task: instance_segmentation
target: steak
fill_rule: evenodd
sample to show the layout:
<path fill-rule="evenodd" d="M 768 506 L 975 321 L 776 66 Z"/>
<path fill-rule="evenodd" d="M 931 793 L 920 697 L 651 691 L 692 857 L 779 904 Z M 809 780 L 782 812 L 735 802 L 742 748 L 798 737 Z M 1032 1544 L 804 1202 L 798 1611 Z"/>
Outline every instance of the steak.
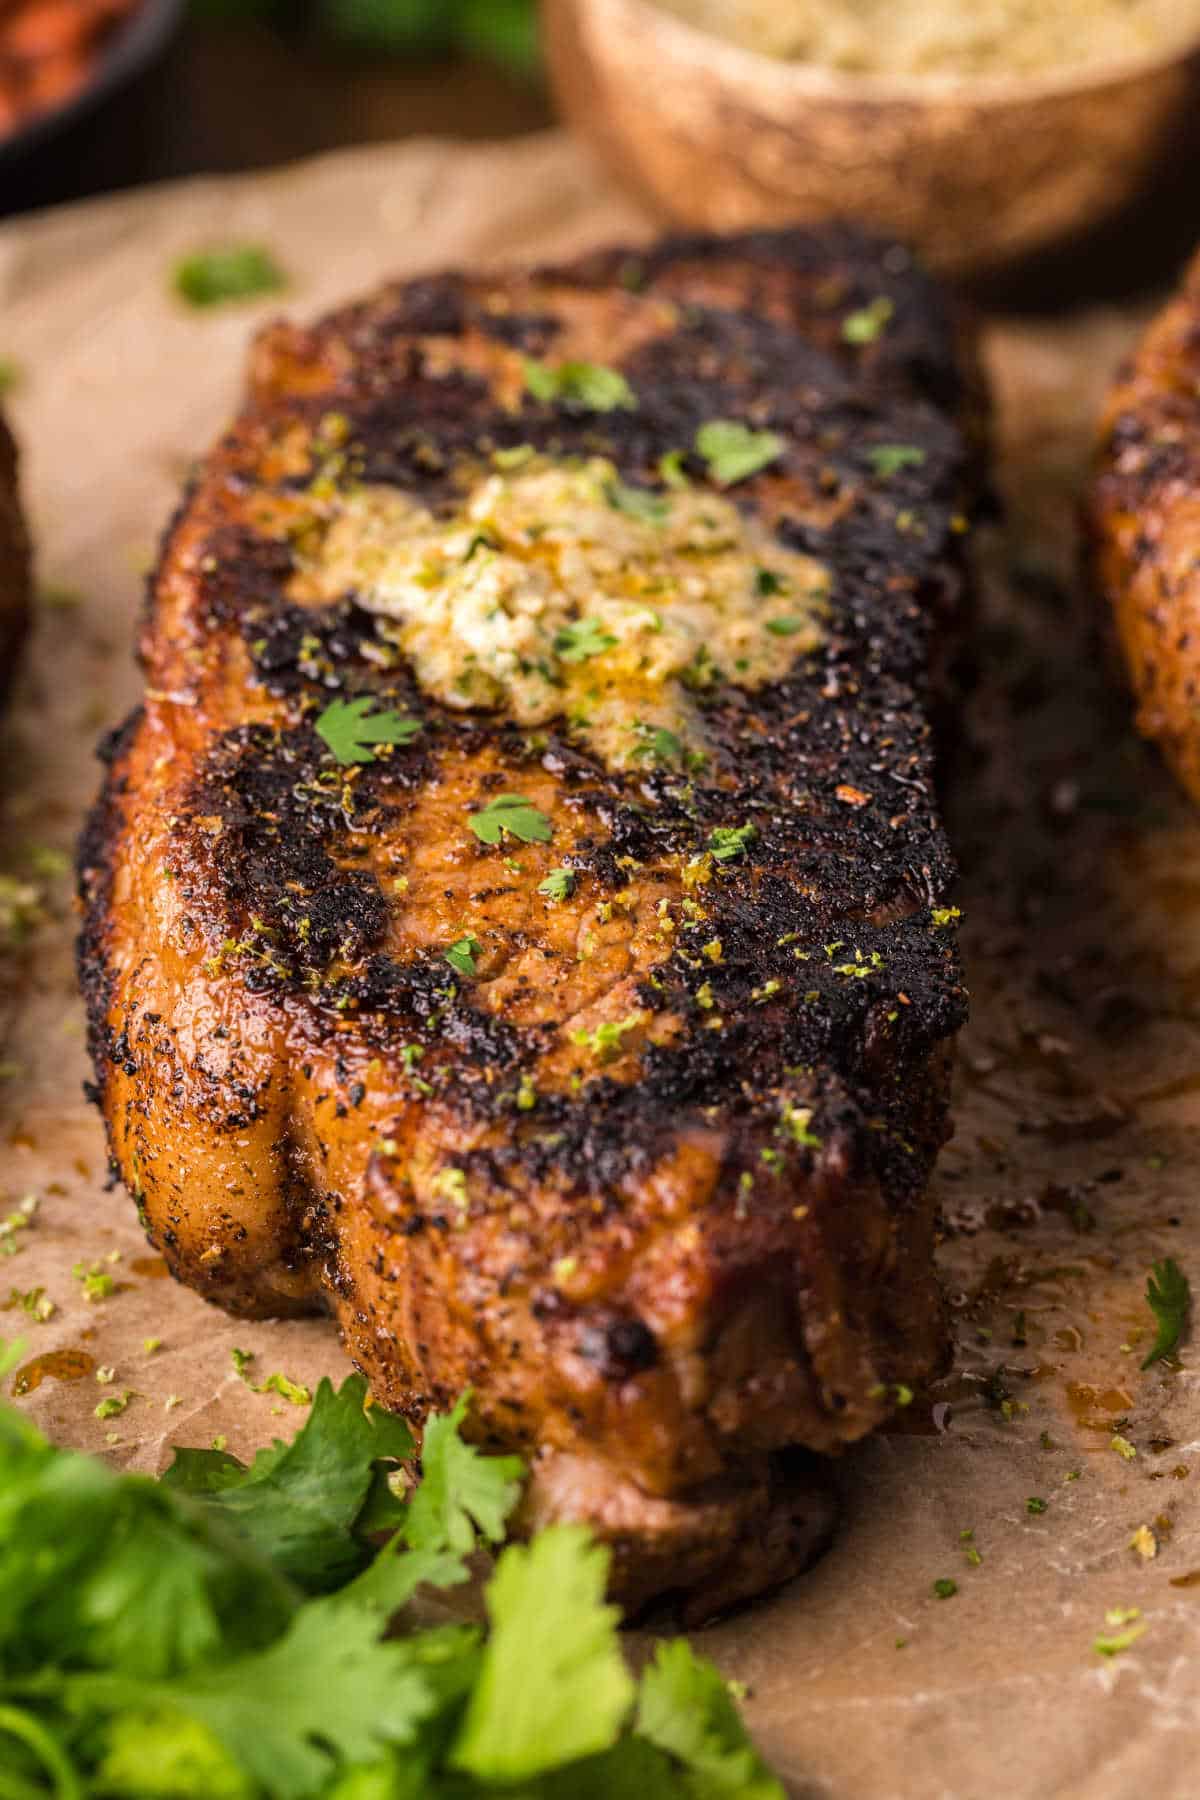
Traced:
<path fill-rule="evenodd" d="M 964 1018 L 949 852 L 932 793 L 931 670 L 956 620 L 971 464 L 952 326 L 906 254 L 840 230 L 668 241 L 531 274 L 441 277 L 389 288 L 309 329 L 276 324 L 257 340 L 246 408 L 203 467 L 167 533 L 140 638 L 146 700 L 106 746 L 107 774 L 81 849 L 82 965 L 98 1094 L 115 1164 L 174 1275 L 220 1305 L 252 1317 L 330 1309 L 379 1402 L 419 1420 L 470 1387 L 476 1439 L 530 1459 L 524 1524 L 582 1518 L 614 1547 L 613 1588 L 629 1605 L 680 1588 L 706 1613 L 784 1578 L 812 1554 L 829 1512 L 793 1452 L 835 1452 L 884 1421 L 944 1355 L 929 1176 L 947 1127 L 952 1041 Z"/>
<path fill-rule="evenodd" d="M 4 699 L 28 623 L 31 581 L 31 560 L 29 542 L 20 503 L 16 446 L 7 424 L 0 418 L 0 700 Z"/>
<path fill-rule="evenodd" d="M 1193 262 L 1179 292 L 1153 320 L 1137 350 L 1120 371 L 1105 408 L 1088 518 L 1098 585 L 1108 599 L 1135 696 L 1139 730 L 1157 743 L 1173 771 L 1194 798 L 1200 797 L 1200 493 L 1200 255 Z"/>

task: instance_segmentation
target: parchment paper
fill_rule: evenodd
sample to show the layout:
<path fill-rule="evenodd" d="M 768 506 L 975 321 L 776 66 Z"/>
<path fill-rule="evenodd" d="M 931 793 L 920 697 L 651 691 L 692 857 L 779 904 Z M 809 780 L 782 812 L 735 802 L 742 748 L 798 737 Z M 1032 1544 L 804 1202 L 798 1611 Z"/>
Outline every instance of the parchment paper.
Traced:
<path fill-rule="evenodd" d="M 961 1338 L 954 1376 L 840 1465 L 844 1520 L 832 1553 L 784 1592 L 703 1635 L 707 1651 L 748 1688 L 747 1713 L 762 1745 L 802 1800 L 1123 1800 L 1135 1794 L 1182 1800 L 1200 1791 L 1200 1401 L 1195 1352 L 1141 1373 L 1153 1327 L 1142 1293 L 1151 1260 L 1172 1253 L 1200 1288 L 1200 828 L 1134 740 L 1075 577 L 1074 497 L 1099 392 L 1138 321 L 1095 312 L 1068 321 L 991 324 L 984 345 L 997 394 L 1007 521 L 981 533 L 984 605 L 972 637 L 978 676 L 947 758 L 951 816 L 964 866 L 965 938 L 975 1015 L 963 1043 L 956 1137 L 938 1175 L 949 1227 L 942 1259 Z M 649 230 L 566 139 L 551 136 L 493 149 L 427 144 L 338 155 L 276 174 L 175 186 L 15 223 L 0 230 L 0 348 L 23 372 L 12 402 L 46 592 L 31 657 L 0 741 L 6 795 L 2 866 L 47 868 L 46 849 L 69 852 L 96 779 L 92 743 L 136 698 L 130 631 L 145 570 L 190 459 L 209 444 L 235 402 L 248 330 L 279 303 L 189 313 L 168 295 L 174 259 L 213 239 L 267 242 L 295 279 L 287 306 L 307 316 L 395 271 L 563 252 Z M 0 1229 L 1 1334 L 23 1333 L 54 1369 L 19 1400 L 52 1436 L 141 1469 L 161 1468 L 171 1443 L 204 1444 L 219 1434 L 244 1455 L 301 1414 L 235 1378 L 230 1346 L 254 1352 L 253 1373 L 309 1381 L 347 1367 L 328 1324 L 236 1325 L 161 1277 L 124 1195 L 107 1191 L 101 1127 L 83 1100 L 82 1018 L 72 979 L 70 881 L 48 879 L 48 917 L 26 962 L 0 1090 L 0 1218 L 30 1194 L 41 1202 L 29 1225 Z M 1136 1607 L 1146 1630 L 1124 1654 L 1105 1659 L 1091 1648 L 1109 1609 Z M 75 1263 L 112 1275 L 115 1293 L 88 1303 Z M 56 1310 L 39 1322 L 19 1302 L 39 1287 Z M 130 1391 L 124 1411 L 98 1420 L 97 1402 Z M 936 1599 L 932 1583 L 947 1576 L 958 1593 Z"/>

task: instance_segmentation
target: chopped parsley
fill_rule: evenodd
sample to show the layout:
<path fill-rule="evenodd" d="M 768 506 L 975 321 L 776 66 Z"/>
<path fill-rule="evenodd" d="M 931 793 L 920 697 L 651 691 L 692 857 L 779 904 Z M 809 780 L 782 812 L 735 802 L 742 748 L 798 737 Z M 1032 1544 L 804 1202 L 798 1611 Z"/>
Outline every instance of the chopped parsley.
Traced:
<path fill-rule="evenodd" d="M 1185 1323 L 1190 1305 L 1190 1286 L 1187 1278 L 1172 1257 L 1155 1263 L 1147 1280 L 1146 1301 L 1157 1322 L 1157 1334 L 1154 1344 L 1141 1366 L 1144 1370 L 1172 1354 L 1176 1348 Z"/>
<path fill-rule="evenodd" d="M 771 431 L 755 431 L 739 421 L 717 419 L 702 424 L 696 433 L 695 448 L 707 465 L 710 478 L 721 487 L 734 485 L 772 464 L 784 454 L 786 443 L 780 435 Z"/>
<path fill-rule="evenodd" d="M 349 701 L 339 698 L 332 701 L 315 721 L 315 731 L 341 765 L 366 764 L 374 762 L 378 745 L 405 745 L 422 729 L 421 721 L 389 710 L 373 711 L 373 698 L 365 695 Z"/>
<path fill-rule="evenodd" d="M 765 623 L 766 630 L 774 635 L 785 637 L 797 634 L 806 628 L 811 622 L 801 617 L 784 615 L 768 619 Z"/>
<path fill-rule="evenodd" d="M 717 827 L 711 832 L 706 848 L 717 861 L 724 862 L 732 860 L 744 854 L 748 846 L 757 836 L 756 828 L 751 822 L 741 826 L 729 827 Z"/>
<path fill-rule="evenodd" d="M 603 628 L 600 622 L 593 618 L 565 624 L 555 635 L 553 646 L 556 653 L 562 660 L 573 663 L 588 660 L 616 646 L 618 639 Z"/>
<path fill-rule="evenodd" d="M 524 843 L 549 842 L 553 835 L 553 828 L 548 817 L 524 797 L 514 793 L 505 793 L 497 796 L 480 811 L 469 815 L 468 823 L 475 836 L 483 843 L 490 846 L 500 845 L 507 833 Z"/>
<path fill-rule="evenodd" d="M 638 403 L 636 395 L 624 375 L 609 367 L 584 361 L 568 361 L 555 366 L 527 357 L 523 359 L 525 386 L 533 398 L 545 404 L 561 403 L 570 409 L 597 412 L 607 412 L 620 409 L 636 410 Z"/>
<path fill-rule="evenodd" d="M 476 959 L 481 952 L 482 947 L 477 939 L 469 933 L 454 943 L 444 952 L 444 960 L 458 973 L 465 976 L 474 976 L 477 972 Z"/>
<path fill-rule="evenodd" d="M 854 345 L 865 345 L 876 341 L 893 317 L 895 311 L 894 302 L 886 296 L 877 296 L 865 306 L 847 315 L 842 324 L 841 334 L 844 342 Z"/>
<path fill-rule="evenodd" d="M 1048 1501 L 1042 1497 L 1033 1496 L 1026 1499 L 1026 1510 L 1031 1515 L 1037 1515 L 1044 1514 L 1048 1509 Z"/>
<path fill-rule="evenodd" d="M 286 276 L 269 251 L 258 245 L 242 244 L 215 248 L 193 254 L 179 262 L 174 269 L 173 284 L 177 293 L 191 306 L 202 308 L 280 291 L 288 285 Z"/>
<path fill-rule="evenodd" d="M 868 458 L 875 473 L 882 478 L 887 478 L 907 467 L 922 467 L 926 460 L 926 452 L 917 446 L 898 444 L 872 446 L 868 451 Z"/>
<path fill-rule="evenodd" d="M 777 572 L 761 565 L 755 570 L 754 583 L 755 594 L 761 597 L 771 597 L 785 592 L 789 585 L 788 580 Z"/>
<path fill-rule="evenodd" d="M 561 867 L 551 871 L 538 885 L 537 892 L 553 902 L 564 902 L 573 892 L 576 877 L 574 871 L 566 867 Z"/>
<path fill-rule="evenodd" d="M 957 1582 L 952 1578 L 944 1577 L 933 1581 L 932 1590 L 935 1597 L 944 1600 L 955 1596 L 958 1591 Z"/>

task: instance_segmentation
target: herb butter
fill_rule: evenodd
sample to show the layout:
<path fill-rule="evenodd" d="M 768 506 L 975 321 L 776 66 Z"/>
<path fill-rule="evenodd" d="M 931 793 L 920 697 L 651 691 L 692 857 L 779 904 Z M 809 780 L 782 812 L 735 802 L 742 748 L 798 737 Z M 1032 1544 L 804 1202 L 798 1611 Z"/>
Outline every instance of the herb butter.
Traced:
<path fill-rule="evenodd" d="M 1200 0 L 968 0 L 790 0 L 658 0 L 667 10 L 744 48 L 782 59 L 811 62 L 853 74 L 976 77 L 1018 74 L 1034 75 L 1088 63 L 1117 62 L 1182 44 L 1200 32 Z"/>
<path fill-rule="evenodd" d="M 532 456 L 484 475 L 449 517 L 437 517 L 417 500 L 390 486 L 362 485 L 343 492 L 334 518 L 300 572 L 298 594 L 327 600 L 348 593 L 385 623 L 385 635 L 409 661 L 423 690 L 450 708 L 493 708 L 526 727 L 564 715 L 571 731 L 612 767 L 650 758 L 694 767 L 704 754 L 704 731 L 695 691 L 723 679 L 751 688 L 778 679 L 823 640 L 829 577 L 823 565 L 780 544 L 767 527 L 709 488 L 689 487 L 662 493 L 624 485 L 608 459 L 556 460 Z"/>

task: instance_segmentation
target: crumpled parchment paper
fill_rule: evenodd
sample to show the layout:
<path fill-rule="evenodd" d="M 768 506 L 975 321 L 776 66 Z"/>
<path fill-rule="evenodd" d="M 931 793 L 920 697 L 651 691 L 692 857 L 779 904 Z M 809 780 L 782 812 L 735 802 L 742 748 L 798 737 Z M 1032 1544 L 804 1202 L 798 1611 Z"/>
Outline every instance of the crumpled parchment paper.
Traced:
<path fill-rule="evenodd" d="M 1126 1800 L 1188 1800 L 1200 1790 L 1200 1360 L 1186 1343 L 1177 1367 L 1139 1368 L 1154 1335 L 1143 1287 L 1151 1261 L 1172 1254 L 1200 1285 L 1200 825 L 1131 735 L 1121 689 L 1109 674 L 1098 612 L 1076 575 L 1075 505 L 1099 394 L 1139 320 L 1096 311 L 1050 324 L 1031 319 L 985 325 L 1007 518 L 980 532 L 981 611 L 970 638 L 977 673 L 946 755 L 949 812 L 964 867 L 962 902 L 975 1016 L 963 1040 L 955 1137 L 937 1177 L 948 1218 L 942 1262 L 959 1329 L 955 1374 L 839 1465 L 844 1521 L 832 1552 L 790 1588 L 704 1634 L 705 1649 L 748 1688 L 747 1715 L 764 1749 L 802 1800 Z M 123 1193 L 107 1191 L 101 1125 L 84 1100 L 83 1014 L 72 983 L 70 878 L 54 872 L 56 851 L 68 856 L 96 781 L 92 744 L 137 698 L 130 637 L 144 574 L 191 458 L 206 449 L 237 401 L 247 334 L 279 300 L 194 313 L 173 300 L 167 282 L 175 259 L 213 240 L 264 242 L 293 276 L 287 309 L 307 317 L 383 278 L 458 263 L 557 255 L 650 229 L 568 140 L 556 135 L 489 148 L 423 143 L 336 155 L 278 173 L 173 185 L 0 227 L 0 351 L 21 370 L 12 405 L 44 590 L 32 650 L 1 736 L 3 867 L 40 871 L 48 915 L 16 976 L 18 1018 L 0 1055 L 0 1219 L 36 1197 L 30 1222 L 0 1230 L 0 1332 L 29 1339 L 18 1402 L 55 1438 L 143 1470 L 162 1467 L 171 1445 L 224 1438 L 240 1454 L 299 1423 L 298 1411 L 236 1378 L 230 1347 L 252 1351 L 256 1380 L 277 1369 L 301 1383 L 347 1368 L 329 1324 L 235 1324 L 163 1278 Z M 1119 1656 L 1093 1650 L 1110 1609 L 1140 1609 L 1141 1635 Z M 90 1302 L 75 1265 L 110 1276 L 115 1292 Z M 125 1410 L 97 1419 L 100 1400 L 129 1393 Z"/>

